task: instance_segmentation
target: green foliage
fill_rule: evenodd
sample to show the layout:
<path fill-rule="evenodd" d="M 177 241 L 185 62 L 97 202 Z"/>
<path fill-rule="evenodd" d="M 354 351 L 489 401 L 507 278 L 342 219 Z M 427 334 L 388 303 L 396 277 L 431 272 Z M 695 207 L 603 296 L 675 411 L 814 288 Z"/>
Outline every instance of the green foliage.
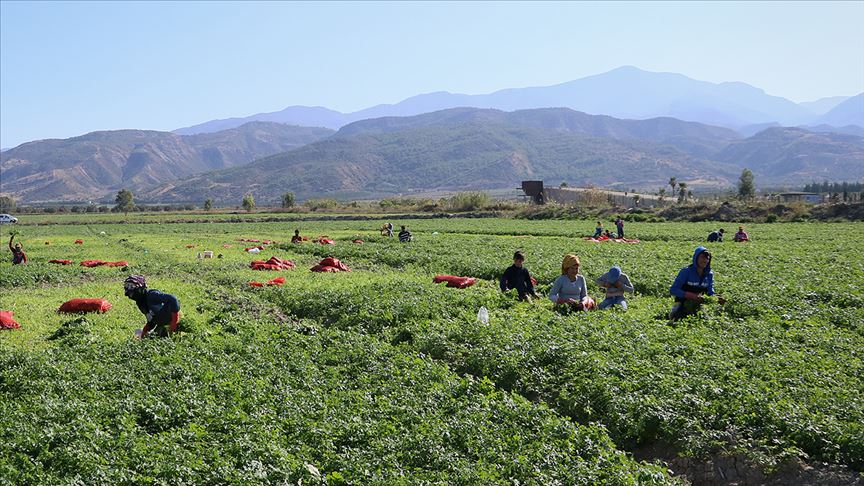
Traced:
<path fill-rule="evenodd" d="M 247 194 L 243 196 L 242 202 L 241 204 L 242 208 L 248 212 L 251 212 L 255 207 L 255 203 L 253 195 L 251 193 L 247 193 Z"/>
<path fill-rule="evenodd" d="M 295 196 L 293 192 L 287 192 L 282 195 L 281 202 L 283 208 L 292 208 L 295 204 Z"/>
<path fill-rule="evenodd" d="M 17 207 L 17 203 L 13 198 L 6 196 L 0 196 L 0 212 L 5 213 L 11 213 L 16 211 Z"/>
<path fill-rule="evenodd" d="M 0 261 L 0 287 L 4 310 L 13 310 L 22 330 L 0 332 L 0 482 L 19 484 L 150 482 L 167 483 L 342 481 L 349 483 L 538 483 L 637 484 L 674 482 L 663 470 L 630 459 L 623 451 L 663 442 L 696 459 L 712 454 L 741 455 L 769 470 L 792 458 L 862 469 L 864 462 L 864 368 L 859 351 L 864 348 L 864 265 L 850 256 L 864 253 L 860 224 L 747 224 L 752 244 L 710 243 L 717 289 L 729 302 L 709 299 L 697 314 L 669 326 L 669 284 L 716 223 L 639 223 L 632 212 L 627 230 L 641 244 L 591 243 L 581 239 L 593 232 L 596 220 L 546 221 L 460 218 L 401 220 L 416 236 L 411 246 L 378 235 L 379 221 L 234 221 L 217 214 L 201 223 L 42 225 L 25 222 L 29 265 Z M 637 289 L 628 299 L 630 309 L 559 315 L 545 298 L 527 304 L 497 290 L 497 280 L 516 248 L 522 251 L 542 295 L 559 274 L 562 255 L 575 251 L 581 258 L 590 296 L 602 298 L 594 279 L 617 263 Z M 130 272 L 145 274 L 153 287 L 179 295 L 184 314 L 179 335 L 166 339 L 131 340 L 144 317 L 122 293 L 122 280 Z M 239 237 L 285 241 L 298 225 L 306 235 L 328 234 L 337 244 L 268 245 L 259 257 L 244 252 Z M 68 318 L 55 313 L 60 303 L 74 297 L 103 297 L 115 304 L 107 314 Z M 272 255 L 296 261 L 297 269 L 265 274 L 248 269 L 249 261 Z M 48 258 L 129 260 L 129 269 L 50 265 Z M 339 257 L 354 270 L 348 274 L 316 274 L 307 270 L 325 256 Z M 431 284 L 436 273 L 479 277 L 477 285 L 463 290 Z M 248 288 L 248 281 L 285 276 L 283 287 Z M 195 253 L 215 248 L 224 258 L 197 260 Z M 171 215 L 138 215 L 145 221 L 170 221 Z M 487 325 L 475 316 L 482 305 L 490 311 Z M 105 216 L 77 214 L 77 220 Z"/>
<path fill-rule="evenodd" d="M 204 205 L 203 207 L 205 211 L 209 211 L 212 210 L 213 205 L 213 201 L 211 198 L 207 198 L 204 203 Z"/>
<path fill-rule="evenodd" d="M 115 198 L 115 205 L 114 210 L 120 212 L 127 213 L 135 208 L 134 197 L 133 193 L 127 189 L 121 189 L 117 194 Z"/>
<path fill-rule="evenodd" d="M 333 199 L 324 198 L 318 199 L 309 199 L 304 202 L 304 206 L 313 211 L 321 209 L 333 209 L 339 206 L 340 204 L 337 200 Z"/>
<path fill-rule="evenodd" d="M 748 200 L 755 197 L 755 189 L 754 176 L 750 169 L 745 168 L 740 175 L 737 188 L 738 192 L 738 197 L 741 199 Z"/>
<path fill-rule="evenodd" d="M 461 192 L 456 194 L 445 200 L 446 207 L 453 211 L 474 211 L 482 209 L 489 206 L 491 203 L 491 198 L 486 192 L 473 191 L 471 192 Z"/>

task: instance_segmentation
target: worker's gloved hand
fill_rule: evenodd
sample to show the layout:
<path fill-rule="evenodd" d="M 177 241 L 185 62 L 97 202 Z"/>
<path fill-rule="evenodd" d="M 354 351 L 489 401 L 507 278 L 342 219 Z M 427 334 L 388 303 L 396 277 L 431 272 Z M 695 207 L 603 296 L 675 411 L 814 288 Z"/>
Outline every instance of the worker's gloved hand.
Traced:
<path fill-rule="evenodd" d="M 685 299 L 694 301 L 701 304 L 702 303 L 704 299 L 699 295 L 695 293 L 691 292 L 685 292 L 684 297 Z"/>
<path fill-rule="evenodd" d="M 177 330 L 181 314 L 179 311 L 171 314 L 171 319 L 169 323 L 169 328 L 172 333 L 176 332 Z"/>

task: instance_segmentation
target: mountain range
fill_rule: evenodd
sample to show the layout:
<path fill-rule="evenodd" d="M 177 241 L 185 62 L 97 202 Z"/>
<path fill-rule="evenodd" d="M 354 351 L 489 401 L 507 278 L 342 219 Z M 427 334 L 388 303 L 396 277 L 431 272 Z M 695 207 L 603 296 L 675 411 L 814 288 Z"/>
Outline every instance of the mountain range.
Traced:
<path fill-rule="evenodd" d="M 537 179 L 581 185 L 594 184 L 602 187 L 651 189 L 662 186 L 674 175 L 696 189 L 732 186 L 743 168 L 751 168 L 760 184 L 800 184 L 830 176 L 854 179 L 864 177 L 864 138 L 832 133 L 817 133 L 797 128 L 771 128 L 745 139 L 732 130 L 668 118 L 644 120 L 624 120 L 561 109 L 541 109 L 506 112 L 486 109 L 458 108 L 409 117 L 388 117 L 351 123 L 328 138 L 282 154 L 271 156 L 241 167 L 204 173 L 163 185 L 143 196 L 161 201 L 192 202 L 209 198 L 228 203 L 237 201 L 248 191 L 261 200 L 277 200 L 281 193 L 292 190 L 298 197 L 377 198 L 436 190 L 498 189 L 516 187 L 522 179 Z"/>
<path fill-rule="evenodd" d="M 766 94 L 763 90 L 741 82 L 714 83 L 695 80 L 681 74 L 648 72 L 629 65 L 608 72 L 552 86 L 506 89 L 487 94 L 473 95 L 438 92 L 414 96 L 395 104 L 382 104 L 351 113 L 343 113 L 323 107 L 291 106 L 277 112 L 263 113 L 245 117 L 211 121 L 175 130 L 179 134 L 203 133 L 231 128 L 253 120 L 271 121 L 306 126 L 320 126 L 336 129 L 355 121 L 390 116 L 403 117 L 458 107 L 492 108 L 507 111 L 553 107 L 563 107 L 592 114 L 602 114 L 618 118 L 637 119 L 668 117 L 737 129 L 748 125 L 776 123 L 783 126 L 812 125 L 826 124 L 838 127 L 854 124 L 864 128 L 864 111 L 858 102 L 847 103 L 849 97 L 834 97 L 798 104 L 784 98 Z"/>
<path fill-rule="evenodd" d="M 259 158 L 289 150 L 331 135 L 334 131 L 324 128 L 299 127 L 269 122 L 251 122 L 235 128 L 219 132 L 187 136 L 182 136 L 167 132 L 136 130 L 101 131 L 63 140 L 45 140 L 27 143 L 0 153 L 0 190 L 24 201 L 86 201 L 104 198 L 123 188 L 139 191 L 162 183 L 205 171 L 225 168 L 247 163 Z"/>
<path fill-rule="evenodd" d="M 654 189 L 673 175 L 695 187 L 731 187 L 744 166 L 753 170 L 760 185 L 797 185 L 814 181 L 863 179 L 864 93 L 851 97 L 833 97 L 797 104 L 742 83 L 710 83 L 671 73 L 655 73 L 625 67 L 554 86 L 502 90 L 486 95 L 461 95 L 442 92 L 416 96 L 392 105 L 380 105 L 346 115 L 323 107 L 289 107 L 282 111 L 209 122 L 171 132 L 124 130 L 94 132 L 70 139 L 33 141 L 0 153 L 0 192 L 24 202 L 110 200 L 119 188 L 131 188 L 140 200 L 200 203 L 207 196 L 230 204 L 249 191 L 261 200 L 274 199 L 287 190 L 301 197 L 371 198 L 441 190 L 510 188 L 525 178 L 622 188 Z"/>

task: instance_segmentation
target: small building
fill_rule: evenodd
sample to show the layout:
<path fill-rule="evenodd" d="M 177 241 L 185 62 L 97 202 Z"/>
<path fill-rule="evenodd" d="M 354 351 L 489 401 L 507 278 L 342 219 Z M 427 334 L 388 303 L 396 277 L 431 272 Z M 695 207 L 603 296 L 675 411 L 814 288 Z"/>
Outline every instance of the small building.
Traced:
<path fill-rule="evenodd" d="M 822 195 L 818 193 L 802 192 L 784 192 L 776 194 L 776 197 L 783 202 L 801 202 L 817 204 L 822 202 Z"/>

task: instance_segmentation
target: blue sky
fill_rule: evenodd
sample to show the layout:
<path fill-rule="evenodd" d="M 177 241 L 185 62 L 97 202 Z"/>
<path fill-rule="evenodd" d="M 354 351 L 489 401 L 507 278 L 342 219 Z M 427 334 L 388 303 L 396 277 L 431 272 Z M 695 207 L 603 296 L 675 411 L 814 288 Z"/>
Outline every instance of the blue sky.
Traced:
<path fill-rule="evenodd" d="M 319 105 L 345 112 L 383 103 L 393 103 L 417 94 L 442 90 L 476 95 L 505 88 L 556 84 L 631 64 L 646 70 L 676 72 L 711 82 L 742 81 L 797 102 L 864 92 L 864 2 L 766 2 L 575 3 L 325 2 L 320 3 L 236 2 L 1 2 L 0 7 L 0 147 L 11 147 L 34 139 L 71 137 L 95 130 L 129 128 L 169 130 L 214 119 L 278 110 L 290 105 Z"/>

